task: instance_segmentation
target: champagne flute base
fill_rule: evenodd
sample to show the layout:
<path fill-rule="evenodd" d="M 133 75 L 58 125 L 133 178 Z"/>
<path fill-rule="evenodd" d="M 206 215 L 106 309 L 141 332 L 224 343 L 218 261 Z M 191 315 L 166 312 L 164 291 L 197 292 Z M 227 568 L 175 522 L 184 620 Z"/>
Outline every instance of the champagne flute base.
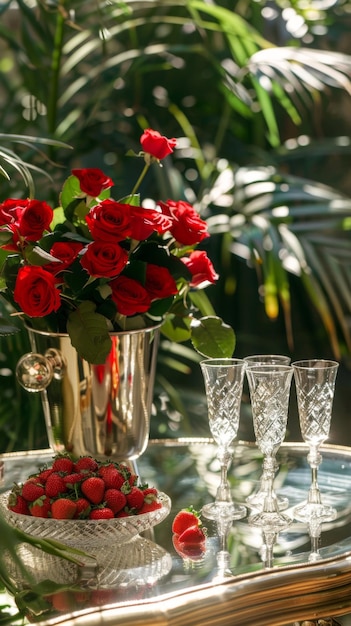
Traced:
<path fill-rule="evenodd" d="M 267 496 L 267 491 L 263 489 L 259 489 L 256 493 L 254 493 L 246 498 L 246 502 L 247 506 L 251 508 L 256 509 L 263 510 L 264 502 Z M 277 495 L 276 499 L 276 503 L 279 511 L 283 511 L 289 507 L 289 502 L 288 498 Z"/>
<path fill-rule="evenodd" d="M 283 530 L 289 527 L 292 523 L 292 519 L 288 516 L 278 512 L 260 512 L 250 516 L 248 520 L 249 525 L 255 527 L 260 528 L 266 532 L 278 532 Z"/>
<path fill-rule="evenodd" d="M 244 518 L 247 514 L 247 510 L 245 506 L 232 503 L 228 502 L 213 502 L 203 506 L 201 512 L 203 516 L 207 519 L 214 520 L 221 519 L 225 518 L 226 519 L 236 520 Z"/>
<path fill-rule="evenodd" d="M 332 521 L 336 519 L 337 513 L 336 509 L 328 505 L 325 505 L 321 503 L 312 503 L 306 502 L 300 505 L 299 505 L 293 509 L 293 513 L 294 517 L 297 521 L 305 522 L 309 522 L 312 520 L 318 520 L 322 523 L 323 522 Z"/>

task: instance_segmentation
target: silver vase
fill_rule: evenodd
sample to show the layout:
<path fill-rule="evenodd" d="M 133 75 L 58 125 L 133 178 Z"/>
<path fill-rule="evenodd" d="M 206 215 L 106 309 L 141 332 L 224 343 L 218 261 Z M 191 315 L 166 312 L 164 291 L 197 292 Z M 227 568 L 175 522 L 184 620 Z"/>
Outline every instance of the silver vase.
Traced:
<path fill-rule="evenodd" d="M 19 360 L 17 367 L 17 377 L 22 386 L 29 391 L 40 391 L 49 443 L 55 453 L 67 451 L 75 456 L 88 455 L 101 459 L 108 458 L 119 462 L 137 459 L 145 450 L 148 444 L 159 336 L 159 327 L 111 334 L 112 346 L 110 353 L 103 365 L 92 365 L 81 358 L 73 347 L 68 334 L 54 334 L 28 329 L 32 352 Z"/>

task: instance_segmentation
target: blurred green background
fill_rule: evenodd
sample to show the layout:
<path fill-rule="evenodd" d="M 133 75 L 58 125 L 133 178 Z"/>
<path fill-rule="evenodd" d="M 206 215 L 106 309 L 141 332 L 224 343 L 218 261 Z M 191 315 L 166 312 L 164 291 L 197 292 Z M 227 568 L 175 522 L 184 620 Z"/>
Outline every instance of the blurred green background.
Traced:
<path fill-rule="evenodd" d="M 141 162 L 124 156 L 129 149 L 139 150 L 139 137 L 146 126 L 178 139 L 178 148 L 162 169 L 155 167 L 141 188 L 142 197 L 184 199 L 193 204 L 208 222 L 212 236 L 205 246 L 221 279 L 207 291 L 218 315 L 234 328 L 237 339 L 235 356 L 266 352 L 289 354 L 293 359 L 314 357 L 335 358 L 340 362 L 330 441 L 347 444 L 351 340 L 351 252 L 350 105 L 351 83 L 351 2 L 286 0 L 274 2 L 239 0 L 168 0 L 91 2 L 87 0 L 4 1 L 0 8 L 0 199 L 33 194 L 55 205 L 63 181 L 73 167 L 99 167 L 113 178 L 115 198 L 128 194 L 138 175 Z M 151 436 L 208 435 L 206 406 L 197 356 L 190 347 L 161 343 Z M 25 332 L 0 339 L 0 445 L 2 451 L 46 447 L 47 442 L 39 397 L 23 391 L 15 382 L 14 370 L 19 356 L 30 348 Z M 240 436 L 252 437 L 248 401 L 245 395 Z M 300 438 L 293 398 L 288 438 Z M 2 314 L 5 319 L 10 313 L 2 303 Z"/>

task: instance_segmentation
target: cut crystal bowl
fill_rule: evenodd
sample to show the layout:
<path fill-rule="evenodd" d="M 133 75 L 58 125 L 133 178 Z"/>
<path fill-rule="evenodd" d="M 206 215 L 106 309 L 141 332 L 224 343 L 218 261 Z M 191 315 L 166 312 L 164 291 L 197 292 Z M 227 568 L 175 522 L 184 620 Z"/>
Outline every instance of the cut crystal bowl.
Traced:
<path fill-rule="evenodd" d="M 67 545 L 75 547 L 91 545 L 91 547 L 109 544 L 124 543 L 143 532 L 162 522 L 168 515 L 171 509 L 171 500 L 167 495 L 161 492 L 158 494 L 162 507 L 151 512 L 123 517 L 104 520 L 61 520 L 35 517 L 16 513 L 6 508 L 10 491 L 0 495 L 0 513 L 11 525 L 20 529 L 30 535 L 43 539 L 53 539 Z"/>

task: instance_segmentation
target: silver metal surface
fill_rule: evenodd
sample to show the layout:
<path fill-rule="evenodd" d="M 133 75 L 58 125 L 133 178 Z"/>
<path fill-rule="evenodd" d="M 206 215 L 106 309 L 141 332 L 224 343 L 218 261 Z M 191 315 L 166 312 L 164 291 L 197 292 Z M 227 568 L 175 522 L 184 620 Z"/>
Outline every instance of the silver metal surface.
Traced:
<path fill-rule="evenodd" d="M 120 461 L 137 459 L 144 451 L 148 443 L 151 411 L 159 334 L 159 330 L 154 328 L 122 333 L 111 333 L 112 346 L 110 354 L 103 365 L 92 365 L 80 358 L 73 346 L 68 335 L 43 333 L 28 329 L 33 352 L 46 356 L 54 353 L 60 356 L 61 362 L 66 365 L 62 368 L 54 368 L 51 383 L 41 393 L 49 443 L 54 451 L 59 452 L 66 450 L 76 456 L 88 454 L 98 458 L 110 458 Z"/>
<path fill-rule="evenodd" d="M 261 556 L 261 538 L 257 530 L 250 528 L 246 519 L 234 523 L 228 538 L 228 560 L 225 570 L 219 567 L 218 550 L 222 548 L 218 529 L 209 524 L 206 553 L 198 562 L 184 559 L 177 554 L 172 545 L 171 523 L 176 512 L 185 505 L 199 503 L 211 498 L 211 489 L 217 482 L 215 459 L 216 448 L 211 439 L 153 440 L 138 462 L 143 477 L 168 493 L 172 499 L 173 507 L 170 516 L 154 529 L 152 540 L 168 561 L 171 556 L 172 566 L 161 571 L 160 577 L 151 585 L 138 579 L 138 558 L 134 552 L 135 562 L 130 561 L 128 580 L 138 580 L 138 584 L 120 585 L 122 573 L 118 571 L 119 554 L 115 564 L 109 562 L 115 581 L 107 590 L 106 601 L 97 606 L 89 596 L 94 590 L 94 580 L 85 589 L 88 600 L 84 605 L 77 603 L 68 610 L 35 617 L 41 626 L 61 624 L 68 626 L 205 626 L 289 626 L 306 621 L 332 617 L 345 624 L 342 617 L 351 611 L 351 449 L 343 446 L 324 445 L 320 479 L 326 494 L 337 505 L 338 517 L 334 522 L 324 525 L 318 546 L 313 545 L 306 526 L 294 523 L 288 531 L 282 533 L 275 546 L 271 565 L 266 567 Z M 290 498 L 291 506 L 307 492 L 309 483 L 309 469 L 306 460 L 306 443 L 286 443 L 281 447 L 282 465 L 286 470 L 280 478 L 277 490 Z M 234 492 L 244 498 L 247 491 L 254 490 L 260 475 L 260 463 L 254 443 L 239 442 L 230 475 Z M 20 472 L 27 475 L 29 466 L 42 465 L 50 450 L 34 453 L 5 455 L 5 476 L 20 478 Z M 311 549 L 319 554 L 316 560 L 310 560 Z M 128 564 L 128 544 L 123 557 Z M 35 563 L 30 565 L 35 573 Z"/>

